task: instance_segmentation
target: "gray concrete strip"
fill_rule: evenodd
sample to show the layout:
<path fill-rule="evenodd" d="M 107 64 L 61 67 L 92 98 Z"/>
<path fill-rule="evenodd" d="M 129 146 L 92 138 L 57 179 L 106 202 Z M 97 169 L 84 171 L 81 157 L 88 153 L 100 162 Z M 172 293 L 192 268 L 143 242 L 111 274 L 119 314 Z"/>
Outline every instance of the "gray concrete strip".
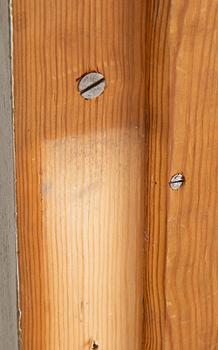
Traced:
<path fill-rule="evenodd" d="M 13 113 L 12 90 L 11 56 L 10 6 L 10 0 L 0 0 L 0 350 L 18 350 L 17 309 L 17 281 L 16 240 L 16 221 L 15 198 L 15 181 L 14 158 Z"/>

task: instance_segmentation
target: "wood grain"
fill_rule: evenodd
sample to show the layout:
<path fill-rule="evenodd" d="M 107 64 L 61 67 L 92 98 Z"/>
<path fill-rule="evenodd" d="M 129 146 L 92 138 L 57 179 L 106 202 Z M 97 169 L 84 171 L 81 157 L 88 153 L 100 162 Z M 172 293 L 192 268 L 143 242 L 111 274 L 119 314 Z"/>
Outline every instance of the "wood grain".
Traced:
<path fill-rule="evenodd" d="M 182 2 L 172 1 L 149 2 L 147 8 L 146 55 L 149 66 L 147 73 L 148 94 L 146 104 L 149 123 L 148 176 L 147 236 L 145 288 L 145 349 L 188 349 L 195 350 L 218 349 L 218 265 L 217 261 L 218 249 L 217 239 L 218 227 L 217 193 L 218 141 L 217 97 L 218 89 L 217 37 L 218 21 L 218 3 L 214 1 L 191 1 Z M 171 191 L 167 184 L 171 176 L 180 171 L 186 176 L 186 185 L 178 192 Z"/>
<path fill-rule="evenodd" d="M 101 349 L 125 350 L 160 349 L 197 350 L 218 349 L 218 266 L 217 261 L 218 245 L 216 236 L 218 232 L 217 193 L 217 174 L 218 129 L 217 112 L 218 72 L 217 53 L 218 5 L 216 1 L 142 1 L 112 0 L 103 2 L 99 0 L 70 1 L 14 0 L 14 29 L 15 117 L 20 284 L 22 319 L 22 343 L 24 349 L 88 349 L 92 337 L 98 341 Z M 76 79 L 89 70 L 98 70 L 106 74 L 107 88 L 102 97 L 90 102 L 82 100 L 77 91 Z M 174 193 L 168 186 L 169 178 L 179 171 L 185 175 L 186 183 L 180 191 Z"/>
<path fill-rule="evenodd" d="M 166 323 L 165 284 L 166 249 L 167 231 L 167 209 L 168 179 L 168 144 L 169 140 L 168 136 L 169 130 L 169 70 L 170 66 L 168 41 L 169 35 L 170 1 L 158 1 L 154 0 L 147 2 L 146 11 L 146 29 L 145 33 L 146 49 L 146 126 L 148 137 L 148 144 L 146 148 L 148 156 L 148 170 L 145 175 L 147 183 L 145 201 L 146 221 L 145 230 L 146 234 L 145 257 L 145 327 L 145 349 L 165 349 Z"/>
<path fill-rule="evenodd" d="M 100 349 L 141 350 L 144 342 L 144 254 L 146 140 L 145 127 L 145 2 L 141 0 L 134 1 L 70 0 L 45 1 L 41 0 L 14 0 L 14 57 L 16 150 L 19 253 L 22 347 L 27 350 L 88 349 L 92 338 L 98 341 Z M 107 88 L 101 97 L 92 101 L 84 101 L 77 91 L 77 79 L 86 71 L 98 70 L 106 76 Z"/>
<path fill-rule="evenodd" d="M 218 238 L 217 172 L 218 166 L 218 63 L 217 59 L 218 43 L 218 1 L 199 1 L 193 0 L 184 2 L 172 2 L 170 16 L 169 44 L 170 56 L 170 83 L 169 154 L 169 175 L 181 170 L 186 178 L 186 184 L 180 192 L 169 191 L 167 203 L 167 257 L 165 281 L 166 297 L 166 349 L 191 349 L 195 350 L 218 349 Z"/>

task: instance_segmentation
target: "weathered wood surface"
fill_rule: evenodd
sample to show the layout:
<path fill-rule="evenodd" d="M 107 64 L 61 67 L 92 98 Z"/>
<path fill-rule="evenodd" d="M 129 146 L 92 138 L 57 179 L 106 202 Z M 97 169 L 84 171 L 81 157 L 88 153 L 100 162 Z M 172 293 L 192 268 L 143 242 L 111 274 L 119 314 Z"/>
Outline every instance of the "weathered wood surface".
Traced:
<path fill-rule="evenodd" d="M 17 332 L 17 309 L 16 274 L 16 228 L 15 205 L 14 165 L 13 148 L 13 136 L 12 105 L 11 92 L 12 94 L 10 59 L 11 54 L 10 47 L 9 1 L 5 0 L 1 0 L 0 3 L 0 350 L 16 350 L 18 345 Z"/>

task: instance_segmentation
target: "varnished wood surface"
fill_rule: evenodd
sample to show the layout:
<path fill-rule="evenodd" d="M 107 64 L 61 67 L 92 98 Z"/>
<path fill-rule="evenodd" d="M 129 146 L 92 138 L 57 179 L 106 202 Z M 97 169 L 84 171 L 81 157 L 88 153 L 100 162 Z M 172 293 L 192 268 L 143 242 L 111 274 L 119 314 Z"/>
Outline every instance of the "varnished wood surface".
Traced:
<path fill-rule="evenodd" d="M 217 233 L 218 229 L 217 196 L 217 153 L 218 149 L 217 100 L 218 83 L 217 42 L 217 1 L 126 1 L 70 1 L 14 0 L 14 29 L 15 117 L 20 286 L 22 317 L 22 343 L 24 349 L 88 349 L 91 338 L 98 340 L 101 349 L 152 350 L 166 349 L 197 350 L 218 349 L 218 293 Z M 107 89 L 101 98 L 91 102 L 83 101 L 76 90 L 76 81 L 85 71 L 97 69 L 104 73 L 107 81 Z M 168 186 L 169 177 L 179 171 L 185 174 L 186 183 L 180 191 L 174 193 Z"/>
<path fill-rule="evenodd" d="M 16 139 L 17 195 L 20 284 L 21 331 L 21 345 L 24 350 L 88 350 L 93 337 L 100 345 L 100 349 L 141 350 L 144 342 L 144 248 L 146 141 L 145 126 L 145 2 L 141 0 L 134 1 L 70 0 L 45 1 L 41 0 L 13 0 L 14 26 L 15 133 Z M 84 101 L 77 91 L 77 79 L 89 70 L 98 70 L 105 75 L 107 87 L 102 97 L 92 101 Z"/>
<path fill-rule="evenodd" d="M 148 93 L 146 103 L 149 123 L 148 198 L 146 230 L 147 234 L 145 294 L 145 322 L 145 349 L 198 350 L 218 349 L 218 260 L 218 245 L 217 241 L 218 227 L 217 185 L 218 151 L 218 98 L 218 68 L 217 53 L 218 5 L 217 1 L 192 1 L 183 2 L 175 1 L 150 2 L 147 8 L 146 55 L 149 66 L 147 74 Z M 180 191 L 174 192 L 167 186 L 170 176 L 181 171 L 186 177 L 186 184 Z"/>
<path fill-rule="evenodd" d="M 176 1 L 171 3 L 169 39 L 168 43 L 170 52 L 169 145 L 169 176 L 181 170 L 186 178 L 186 184 L 180 192 L 168 191 L 167 210 L 167 256 L 165 282 L 166 298 L 166 349 L 191 349 L 195 350 L 218 349 L 218 204 L 217 176 L 218 164 L 218 62 L 217 58 L 218 46 L 218 1 L 197 1 L 193 0 L 182 2 Z"/>
<path fill-rule="evenodd" d="M 150 349 L 154 350 L 165 349 L 166 323 L 165 290 L 165 277 L 167 226 L 167 211 L 168 177 L 169 107 L 169 48 L 168 41 L 170 9 L 170 1 L 159 1 L 153 0 L 146 3 L 146 29 L 145 33 L 146 49 L 146 128 L 148 136 L 148 144 L 146 148 L 148 163 L 148 170 L 145 174 L 146 183 L 145 208 L 146 215 L 145 234 L 145 288 L 144 292 L 145 298 L 145 323 L 144 327 L 145 335 L 145 345 L 143 349 Z"/>

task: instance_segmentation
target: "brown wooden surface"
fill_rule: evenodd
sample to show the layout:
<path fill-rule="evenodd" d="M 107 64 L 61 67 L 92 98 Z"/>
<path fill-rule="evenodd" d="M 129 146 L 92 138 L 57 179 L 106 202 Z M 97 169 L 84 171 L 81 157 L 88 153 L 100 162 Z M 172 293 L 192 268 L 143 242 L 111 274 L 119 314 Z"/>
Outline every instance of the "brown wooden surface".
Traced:
<path fill-rule="evenodd" d="M 149 153 L 147 231 L 148 239 L 146 259 L 145 310 L 145 349 L 201 350 L 218 349 L 218 239 L 218 193 L 217 189 L 218 149 L 218 63 L 217 59 L 218 45 L 217 31 L 218 27 L 218 1 L 151 1 L 147 7 L 146 56 L 149 67 L 147 74 L 148 93 L 146 103 L 149 118 Z M 186 185 L 178 192 L 171 191 L 167 184 L 171 176 L 180 171 L 186 176 Z"/>
<path fill-rule="evenodd" d="M 89 349 L 89 340 L 94 337 L 100 344 L 99 350 L 156 350 L 160 349 L 197 350 L 218 349 L 218 241 L 217 182 L 218 124 L 217 111 L 218 101 L 217 20 L 218 4 L 216 0 L 164 1 L 121 0 L 113 1 L 90 0 L 78 1 L 14 0 L 14 48 L 15 116 L 18 223 L 22 342 L 25 350 L 48 350 Z M 97 69 L 104 73 L 107 81 L 107 88 L 103 96 L 92 102 L 83 101 L 77 91 L 76 79 L 87 71 Z M 178 192 L 171 191 L 168 185 L 169 178 L 180 170 L 186 177 L 186 185 Z"/>
<path fill-rule="evenodd" d="M 91 337 L 98 341 L 101 349 L 141 350 L 144 336 L 143 326 L 144 227 L 145 213 L 144 208 L 145 150 L 145 2 L 141 0 L 96 1 L 58 0 L 54 1 L 34 0 L 14 1 L 14 69 L 15 91 L 15 115 L 19 256 L 22 342 L 24 350 L 89 349 Z M 86 102 L 78 93 L 76 80 L 88 70 L 98 70 L 105 74 L 107 85 L 105 93 L 98 99 Z"/>
<path fill-rule="evenodd" d="M 153 0 L 146 3 L 146 30 L 145 34 L 146 46 L 146 128 L 148 136 L 148 145 L 146 149 L 148 160 L 148 170 L 145 174 L 147 183 L 145 200 L 146 204 L 146 220 L 145 231 L 146 235 L 145 276 L 145 323 L 144 327 L 145 333 L 145 345 L 143 349 L 151 349 L 153 350 L 164 349 L 165 343 L 165 321 L 166 317 L 165 296 L 165 272 L 166 250 L 167 218 L 167 195 L 169 190 L 168 185 L 168 148 L 169 116 L 169 52 L 168 39 L 170 7 L 170 1 L 159 1 Z"/>
<path fill-rule="evenodd" d="M 169 103 L 170 107 L 169 130 L 169 175 L 181 170 L 184 174 L 187 181 L 183 189 L 179 192 L 168 191 L 167 216 L 167 257 L 165 281 L 166 299 L 166 349 L 186 349 L 207 350 L 218 349 L 218 207 L 217 203 L 218 197 L 217 187 L 218 183 L 217 173 L 218 167 L 218 62 L 217 58 L 218 48 L 218 2 L 213 0 L 201 1 L 193 0 L 191 1 L 172 1 L 170 15 L 169 45 L 170 55 L 170 94 Z"/>

